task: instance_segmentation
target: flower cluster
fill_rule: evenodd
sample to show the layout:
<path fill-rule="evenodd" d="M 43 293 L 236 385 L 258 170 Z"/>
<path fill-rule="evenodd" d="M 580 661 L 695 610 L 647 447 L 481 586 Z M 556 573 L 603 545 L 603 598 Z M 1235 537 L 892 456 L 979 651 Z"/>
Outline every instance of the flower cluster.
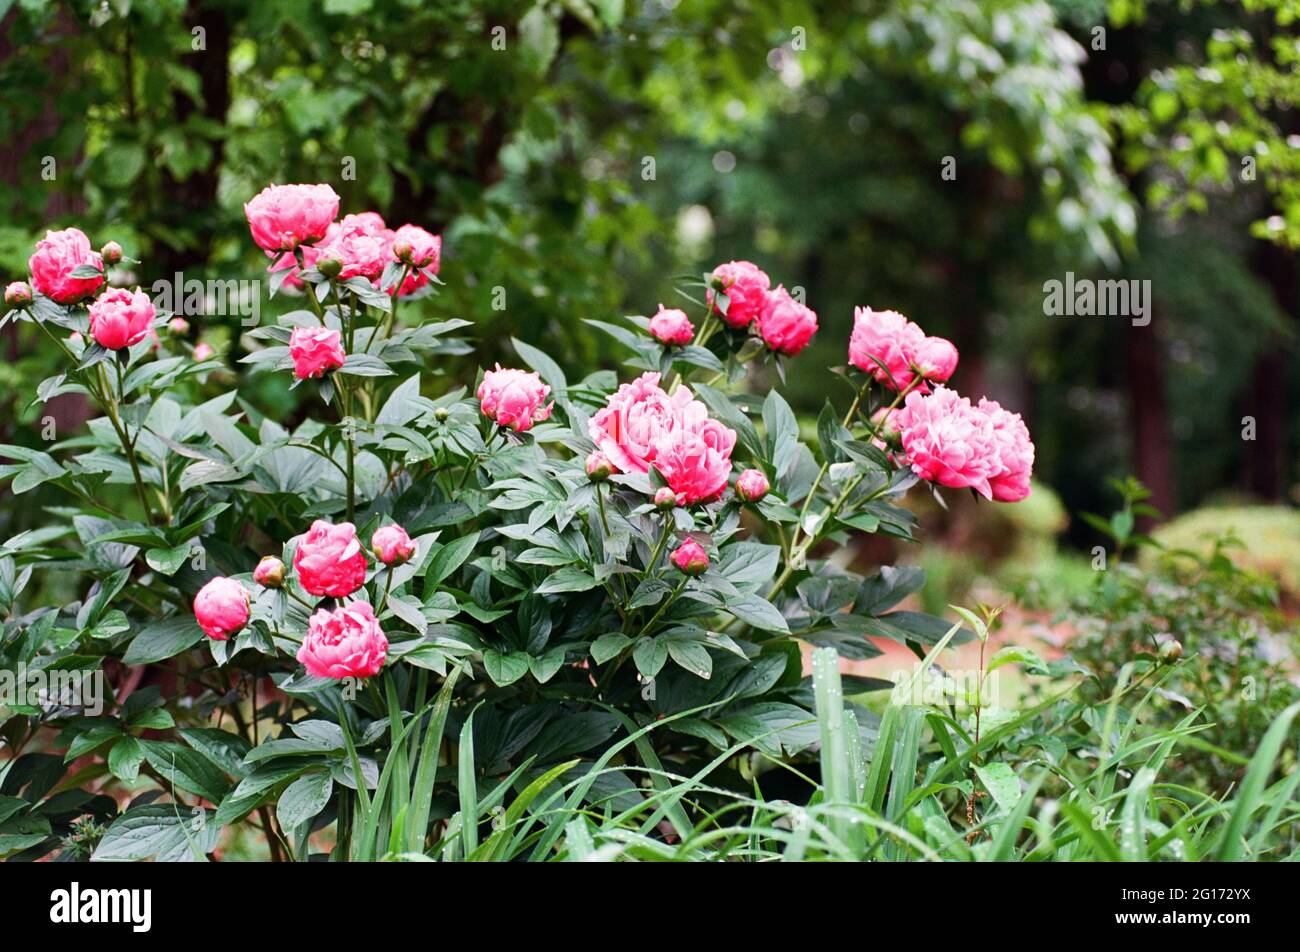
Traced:
<path fill-rule="evenodd" d="M 815 312 L 796 299 L 781 285 L 772 290 L 770 277 L 753 263 L 746 261 L 733 261 L 717 266 L 711 274 L 712 288 L 706 293 L 710 309 L 716 309 L 724 323 L 738 331 L 754 326 L 763 342 L 773 351 L 789 356 L 799 353 L 809 342 L 818 329 L 818 320 Z"/>
<path fill-rule="evenodd" d="M 370 677 L 380 672 L 387 657 L 388 641 L 369 602 L 361 598 L 329 608 L 318 608 L 309 618 L 308 631 L 296 656 L 311 675 L 330 678 Z M 369 566 L 353 523 L 334 524 L 317 519 L 299 540 L 292 560 L 299 586 L 310 595 L 344 600 L 364 587 Z M 220 576 L 210 579 L 196 595 L 192 609 L 201 628 L 211 639 L 226 640 L 249 624 L 251 599 L 248 590 L 238 580 Z M 371 549 L 379 562 L 390 567 L 404 563 L 414 556 L 418 546 L 400 525 L 390 524 L 377 527 L 371 538 Z M 286 582 L 287 568 L 277 556 L 264 556 L 253 572 L 254 583 L 267 589 L 281 589 Z"/>
<path fill-rule="evenodd" d="M 407 296 L 429 284 L 429 275 L 439 272 L 441 255 L 441 238 L 411 223 L 392 230 L 378 213 L 371 211 L 347 215 L 336 222 L 340 200 L 329 185 L 270 185 L 243 207 L 255 242 L 274 260 L 268 269 L 271 273 L 286 271 L 284 286 L 302 288 L 302 268 L 315 268 L 328 277 L 344 282 L 357 276 L 372 282 L 375 287 L 391 293 L 395 288 L 383 286 L 383 275 L 390 262 L 406 265 L 400 285 L 395 289 L 398 296 Z"/>
<path fill-rule="evenodd" d="M 946 382 L 956 369 L 958 353 L 952 343 L 941 337 L 927 336 L 918 325 L 893 310 L 877 311 L 860 306 L 855 310 L 854 325 L 849 344 L 849 360 L 851 364 L 868 373 L 887 387 L 905 390 L 911 387 L 922 392 L 927 390 L 926 381 Z"/>

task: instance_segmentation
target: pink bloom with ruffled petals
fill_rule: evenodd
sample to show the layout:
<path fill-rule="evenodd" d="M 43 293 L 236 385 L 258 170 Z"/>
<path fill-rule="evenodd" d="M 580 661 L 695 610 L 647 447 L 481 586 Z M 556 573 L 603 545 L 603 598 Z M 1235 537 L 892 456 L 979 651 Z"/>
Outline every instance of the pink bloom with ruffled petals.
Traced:
<path fill-rule="evenodd" d="M 308 632 L 296 656 L 312 676 L 339 679 L 351 677 L 366 678 L 374 676 L 382 670 L 388 650 L 388 641 L 369 602 L 356 601 L 329 611 L 320 609 L 310 617 Z"/>
<path fill-rule="evenodd" d="M 94 340 L 108 350 L 117 350 L 134 345 L 145 339 L 153 329 L 155 309 L 150 297 L 138 288 L 134 293 L 121 288 L 113 288 L 104 293 L 89 307 L 89 329 Z"/>
<path fill-rule="evenodd" d="M 294 364 L 295 376 L 299 379 L 321 377 L 326 371 L 342 366 L 346 357 L 341 341 L 341 333 L 336 329 L 321 327 L 295 327 L 291 333 L 289 351 Z"/>
<path fill-rule="evenodd" d="M 495 370 L 486 372 L 476 394 L 480 402 L 483 414 L 515 432 L 525 432 L 535 424 L 549 418 L 554 404 L 542 406 L 551 388 L 542 382 L 539 373 L 501 367 L 498 363 Z"/>
<path fill-rule="evenodd" d="M 993 430 L 999 465 L 998 471 L 990 477 L 992 496 L 996 501 L 1015 502 L 1025 498 L 1030 494 L 1030 481 L 1035 455 L 1035 447 L 1020 414 L 1004 410 L 998 402 L 982 398 L 977 406 L 990 420 Z"/>
<path fill-rule="evenodd" d="M 404 564 L 415 554 L 416 545 L 404 528 L 396 524 L 387 524 L 376 529 L 372 536 L 371 547 L 379 561 L 386 565 Z"/>
<path fill-rule="evenodd" d="M 940 385 L 929 395 L 916 392 L 909 394 L 893 421 L 899 430 L 905 460 L 915 473 L 923 479 L 954 488 L 973 488 L 986 498 L 994 498 L 990 479 L 1001 472 L 998 441 L 989 415 L 952 390 Z"/>
<path fill-rule="evenodd" d="M 293 561 L 301 586 L 312 595 L 340 598 L 351 594 L 364 585 L 367 569 L 367 561 L 353 524 L 349 522 L 334 524 L 317 519 L 298 543 Z"/>
<path fill-rule="evenodd" d="M 339 197 L 328 184 L 292 184 L 288 185 L 269 185 L 243 206 L 255 244 L 267 252 L 291 251 L 300 245 L 312 243 L 325 237 L 338 212 Z"/>
<path fill-rule="evenodd" d="M 730 326 L 737 329 L 746 327 L 758 317 L 763 307 L 765 295 L 770 287 L 770 277 L 750 261 L 731 261 L 716 267 L 712 274 L 713 280 L 722 283 L 724 293 L 728 300 L 726 312 L 718 311 L 721 318 Z M 707 300 L 711 305 L 714 301 L 714 293 L 711 288 L 707 293 Z"/>
<path fill-rule="evenodd" d="M 93 295 L 105 283 L 101 254 L 92 250 L 88 237 L 80 230 L 74 227 L 59 231 L 48 231 L 45 238 L 37 242 L 34 253 L 29 260 L 32 287 L 41 294 L 60 304 L 71 304 Z M 89 265 L 99 270 L 99 275 L 87 278 L 74 278 L 71 273 L 81 265 Z"/>

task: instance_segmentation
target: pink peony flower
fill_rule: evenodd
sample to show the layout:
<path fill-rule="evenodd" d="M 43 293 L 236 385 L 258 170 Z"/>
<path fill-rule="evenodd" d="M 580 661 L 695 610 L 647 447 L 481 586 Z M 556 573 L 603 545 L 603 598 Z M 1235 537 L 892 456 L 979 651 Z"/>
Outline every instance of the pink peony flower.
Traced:
<path fill-rule="evenodd" d="M 398 565 L 406 562 L 415 554 L 416 544 L 409 536 L 405 529 L 395 523 L 379 527 L 372 535 L 371 548 L 379 560 L 386 565 Z"/>
<path fill-rule="evenodd" d="M 382 217 L 373 211 L 345 216 L 340 222 L 331 225 L 316 250 L 316 261 L 329 257 L 338 259 L 342 268 L 335 277 L 342 282 L 358 275 L 373 280 L 379 278 L 390 257 L 391 241 Z"/>
<path fill-rule="evenodd" d="M 928 395 L 917 392 L 910 393 L 893 420 L 898 427 L 905 460 L 917 475 L 924 479 L 954 488 L 973 488 L 987 498 L 992 498 L 991 478 L 1001 471 L 998 442 L 990 415 L 971 404 L 968 399 L 941 385 Z"/>
<path fill-rule="evenodd" d="M 680 418 L 679 405 L 659 385 L 660 374 L 648 371 L 630 383 L 622 384 L 608 400 L 607 405 L 590 418 L 589 435 L 618 471 L 625 473 L 646 473 L 654 459 L 659 444 Z M 690 391 L 684 386 L 677 391 L 678 398 L 691 399 Z"/>
<path fill-rule="evenodd" d="M 326 371 L 342 366 L 346 356 L 341 343 L 341 335 L 338 330 L 324 327 L 295 327 L 291 333 L 289 351 L 294 363 L 294 371 L 297 378 L 304 379 L 322 376 Z"/>
<path fill-rule="evenodd" d="M 392 237 L 391 246 L 393 258 L 421 269 L 431 269 L 436 273 L 440 268 L 441 237 L 433 234 L 418 226 L 407 224 L 398 228 Z"/>
<path fill-rule="evenodd" d="M 312 676 L 340 679 L 349 677 L 366 678 L 378 674 L 382 669 L 387 655 L 388 643 L 370 604 L 363 601 L 356 601 L 329 611 L 320 609 L 310 617 L 308 632 L 297 654 L 297 658 Z"/>
<path fill-rule="evenodd" d="M 736 480 L 735 489 L 737 495 L 743 502 L 755 503 L 764 498 L 769 491 L 770 485 L 766 475 L 759 469 L 752 468 L 744 471 Z"/>
<path fill-rule="evenodd" d="M 661 303 L 658 312 L 650 319 L 648 327 L 650 334 L 665 345 L 685 345 L 690 343 L 694 335 L 694 328 L 685 312 L 679 309 L 667 309 Z"/>
<path fill-rule="evenodd" d="M 793 299 L 782 285 L 764 296 L 764 303 L 757 319 L 760 333 L 767 346 L 776 351 L 788 355 L 795 355 L 806 346 L 816 332 L 818 326 L 816 313 Z"/>
<path fill-rule="evenodd" d="M 686 505 L 692 505 L 713 500 L 726 488 L 731 469 L 730 453 L 735 439 L 735 433 L 710 420 L 711 427 L 700 431 L 682 425 L 671 431 L 659 444 L 654 464 L 678 499 Z M 729 441 L 716 439 L 716 427 L 730 436 Z"/>
<path fill-rule="evenodd" d="M 38 242 L 29 262 L 32 277 L 31 284 L 36 291 L 61 304 L 70 304 L 92 295 L 104 284 L 103 263 L 100 254 L 92 250 L 87 236 L 76 227 L 58 231 L 48 231 L 46 237 Z M 87 278 L 72 278 L 72 272 L 81 265 L 91 265 L 101 272 L 98 276 Z"/>
<path fill-rule="evenodd" d="M 999 465 L 998 471 L 989 478 L 993 499 L 1004 502 L 1015 502 L 1027 497 L 1030 492 L 1030 479 L 1035 456 L 1035 448 L 1027 428 L 1020 415 L 1003 409 L 998 402 L 982 398 L 977 408 L 986 414 L 992 425 Z"/>
<path fill-rule="evenodd" d="M 709 558 L 703 547 L 693 537 L 689 537 L 671 554 L 671 561 L 680 571 L 689 576 L 698 576 L 707 570 L 709 566 Z"/>
<path fill-rule="evenodd" d="M 915 369 L 926 380 L 938 383 L 946 382 L 952 375 L 956 368 L 959 359 L 956 347 L 947 339 L 935 336 L 927 336 L 915 352 L 912 362 Z"/>
<path fill-rule="evenodd" d="M 325 184 L 309 185 L 296 184 L 292 185 L 269 185 L 243 207 L 255 243 L 267 252 L 291 251 L 301 245 L 310 244 L 325 237 L 328 230 L 338 213 L 339 197 L 330 186 Z"/>
<path fill-rule="evenodd" d="M 150 334 L 155 316 L 155 308 L 148 295 L 138 288 L 134 293 L 121 288 L 113 288 L 103 294 L 89 307 L 90 333 L 94 340 L 106 349 L 117 350 L 138 343 Z"/>
<path fill-rule="evenodd" d="M 645 473 L 654 464 L 678 498 L 688 505 L 714 498 L 726 485 L 731 465 L 730 458 L 737 434 L 708 416 L 707 406 L 696 400 L 688 387 L 681 386 L 671 397 L 659 386 L 659 374 L 648 371 L 610 396 L 606 406 L 594 415 L 589 424 L 589 435 L 620 473 Z"/>
<path fill-rule="evenodd" d="M 255 582 L 263 587 L 279 589 L 282 585 L 286 574 L 286 566 L 280 558 L 268 554 L 260 560 L 253 573 Z"/>
<path fill-rule="evenodd" d="M 746 327 L 759 316 L 763 306 L 765 295 L 770 286 L 770 277 L 754 264 L 747 261 L 732 261 L 716 267 L 712 274 L 713 281 L 722 283 L 728 302 L 726 313 L 719 312 L 722 319 L 729 325 L 737 329 Z M 707 299 L 711 305 L 714 300 L 714 292 L 710 289 L 707 293 Z"/>
<path fill-rule="evenodd" d="M 367 570 L 367 561 L 352 523 L 346 522 L 336 525 L 317 519 L 299 542 L 294 557 L 294 566 L 303 588 L 312 595 L 339 597 L 350 595 L 364 584 Z"/>
<path fill-rule="evenodd" d="M 200 341 L 195 346 L 193 352 L 193 360 L 200 361 L 206 360 L 214 356 L 215 351 L 208 343 Z"/>
<path fill-rule="evenodd" d="M 208 581 L 198 592 L 193 603 L 194 614 L 200 626 L 207 636 L 215 640 L 227 640 L 229 636 L 238 632 L 247 624 L 250 612 L 249 592 L 239 582 L 229 578 L 219 576 Z"/>
<path fill-rule="evenodd" d="M 856 307 L 854 314 L 854 325 L 849 344 L 849 360 L 851 364 L 870 374 L 878 381 L 892 388 L 891 376 L 899 388 L 906 388 L 913 380 L 912 364 L 914 356 L 925 341 L 925 336 L 921 328 L 896 311 L 889 310 L 875 311 L 870 308 Z"/>
<path fill-rule="evenodd" d="M 502 367 L 497 363 L 495 371 L 486 371 L 477 392 L 483 414 L 504 426 L 519 432 L 527 431 L 536 423 L 550 418 L 553 405 L 542 406 L 551 388 L 542 383 L 539 373 Z"/>

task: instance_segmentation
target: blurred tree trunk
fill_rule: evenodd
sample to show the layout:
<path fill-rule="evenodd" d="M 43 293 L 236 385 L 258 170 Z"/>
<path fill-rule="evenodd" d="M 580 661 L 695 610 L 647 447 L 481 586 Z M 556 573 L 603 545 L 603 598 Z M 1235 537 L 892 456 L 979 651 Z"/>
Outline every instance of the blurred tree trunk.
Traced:
<path fill-rule="evenodd" d="M 224 7 L 192 0 L 186 8 L 185 23 L 192 37 L 196 28 L 202 29 L 203 49 L 193 49 L 181 57 L 181 66 L 194 72 L 198 77 L 201 103 L 197 103 L 178 89 L 173 96 L 173 111 L 176 124 L 183 125 L 195 115 L 224 127 L 230 104 L 229 62 L 232 34 L 232 26 Z M 224 159 L 224 138 L 211 140 L 212 159 L 206 168 L 196 169 L 183 179 L 178 179 L 164 166 L 162 170 L 162 201 L 156 217 L 165 227 L 159 231 L 164 234 L 185 233 L 192 230 L 199 234 L 214 235 L 219 178 Z M 193 249 L 159 241 L 154 250 L 150 270 L 168 279 L 193 261 Z"/>
<path fill-rule="evenodd" d="M 1291 357 L 1285 338 L 1279 333 L 1273 333 L 1255 365 L 1252 383 L 1247 398 L 1247 414 L 1255 420 L 1255 442 L 1246 442 L 1243 476 L 1246 490 L 1266 500 L 1280 501 L 1286 498 L 1290 469 L 1287 453 L 1289 413 L 1287 371 Z M 1251 268 L 1270 288 L 1280 311 L 1295 320 L 1300 320 L 1300 264 L 1293 252 L 1272 242 L 1259 241 L 1251 253 Z"/>
<path fill-rule="evenodd" d="M 1132 457 L 1137 476 L 1152 492 L 1150 503 L 1168 517 L 1177 512 L 1177 488 L 1173 470 L 1173 443 L 1169 421 L 1164 349 L 1157 330 L 1166 316 L 1153 304 L 1151 322 L 1145 327 L 1133 327 L 1126 318 L 1114 332 L 1121 335 L 1126 372 L 1124 378 L 1132 444 Z M 1148 22 L 1145 30 L 1137 27 L 1107 30 L 1107 49 L 1104 55 L 1090 55 L 1083 67 L 1089 98 L 1112 104 L 1131 103 L 1145 74 L 1144 53 L 1150 30 L 1158 29 L 1156 24 Z M 1126 176 L 1130 192 L 1138 206 L 1144 206 L 1145 183 L 1143 175 Z M 1143 519 L 1138 523 L 1148 529 L 1150 520 Z"/>
<path fill-rule="evenodd" d="M 1125 336 L 1126 381 L 1136 469 L 1139 478 L 1151 492 L 1150 502 L 1166 517 L 1172 516 L 1176 509 L 1176 488 L 1172 470 L 1172 449 L 1162 343 L 1156 330 L 1163 316 L 1158 309 L 1153 308 L 1151 321 L 1145 327 L 1125 326 L 1122 332 Z"/>

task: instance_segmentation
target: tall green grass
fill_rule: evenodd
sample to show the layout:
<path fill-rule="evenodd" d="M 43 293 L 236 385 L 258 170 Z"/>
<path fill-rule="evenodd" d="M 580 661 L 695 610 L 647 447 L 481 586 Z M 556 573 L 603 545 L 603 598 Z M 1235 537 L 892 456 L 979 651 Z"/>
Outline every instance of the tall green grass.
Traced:
<path fill-rule="evenodd" d="M 1060 694 L 1025 709 L 982 734 L 978 743 L 946 710 L 891 702 L 883 708 L 873 750 L 864 751 L 857 715 L 845 702 L 837 657 L 831 649 L 817 649 L 812 662 L 820 773 L 805 804 L 773 800 L 716 786 L 709 777 L 722 763 L 749 755 L 747 744 L 737 744 L 688 776 L 674 772 L 654 755 L 654 733 L 692 710 L 640 727 L 626 720 L 624 733 L 595 763 L 573 760 L 541 769 L 523 762 L 505 779 L 482 791 L 473 767 L 473 715 L 467 717 L 456 744 L 442 745 L 455 674 L 418 716 L 392 718 L 392 747 L 374 791 L 356 796 L 348 858 L 408 861 L 982 861 L 1170 861 L 1292 859 L 1300 855 L 1300 772 L 1286 755 L 1300 703 L 1287 709 L 1273 722 L 1234 789 L 1212 793 L 1161 781 L 1162 766 L 1205 727 L 1201 710 L 1193 710 L 1167 730 L 1143 730 L 1140 714 L 1156 699 L 1160 683 L 1131 683 L 1128 676 L 1096 712 L 1101 722 L 1092 756 L 997 767 L 1000 742 L 1013 732 L 1041 722 Z M 447 820 L 429 824 L 429 806 L 437 781 L 457 777 L 458 810 Z M 967 824 L 965 802 L 972 785 L 981 794 L 975 823 Z M 597 784 L 614 775 L 626 777 L 632 785 Z M 440 763 L 454 746 L 457 764 Z"/>

